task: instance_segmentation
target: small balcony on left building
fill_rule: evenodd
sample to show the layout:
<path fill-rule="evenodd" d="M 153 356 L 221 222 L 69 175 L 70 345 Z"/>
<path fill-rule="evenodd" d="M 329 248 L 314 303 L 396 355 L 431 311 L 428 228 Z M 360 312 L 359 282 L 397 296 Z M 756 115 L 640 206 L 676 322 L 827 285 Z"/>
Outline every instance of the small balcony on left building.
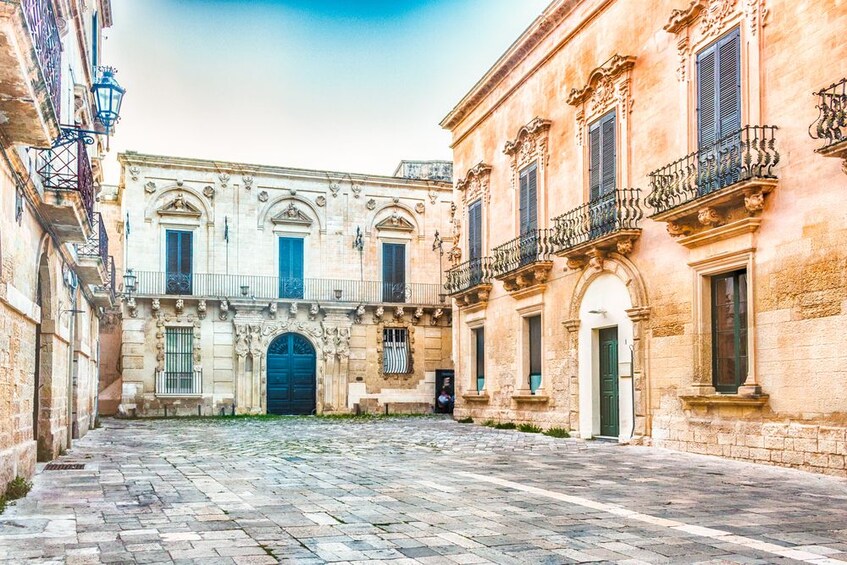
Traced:
<path fill-rule="evenodd" d="M 64 242 L 86 244 L 93 232 L 93 211 L 95 192 L 93 172 L 87 146 L 94 143 L 94 139 L 88 134 L 76 128 L 63 128 L 62 133 L 48 149 L 36 149 L 36 171 L 40 177 L 41 197 L 40 207 L 42 215 L 49 221 L 57 235 Z"/>
<path fill-rule="evenodd" d="M 61 87 L 61 58 L 62 46 L 52 0 L 3 0 L 0 4 L 0 115 L 4 116 L 4 133 L 12 143 L 41 147 L 47 146 L 60 135 Z"/>
<path fill-rule="evenodd" d="M 92 232 L 84 244 L 75 244 L 76 256 L 76 271 L 84 284 L 100 285 L 104 284 L 108 277 L 107 270 L 109 266 L 109 242 L 106 227 L 101 214 L 96 211 L 92 217 Z"/>
<path fill-rule="evenodd" d="M 116 285 L 116 271 L 113 256 L 108 256 L 107 264 L 105 270 L 106 276 L 102 284 L 95 284 L 91 286 L 93 300 L 96 306 L 106 308 L 110 308 L 117 305 Z"/>

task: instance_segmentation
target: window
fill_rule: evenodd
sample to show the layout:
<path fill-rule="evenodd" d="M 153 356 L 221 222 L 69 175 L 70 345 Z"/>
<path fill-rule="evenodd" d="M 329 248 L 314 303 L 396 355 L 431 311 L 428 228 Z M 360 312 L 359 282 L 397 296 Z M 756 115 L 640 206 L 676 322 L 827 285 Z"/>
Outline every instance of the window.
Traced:
<path fill-rule="evenodd" d="M 729 393 L 736 393 L 738 389 L 746 380 L 748 371 L 747 354 L 747 274 L 745 269 L 711 277 L 711 292 L 713 385 L 718 392 Z"/>
<path fill-rule="evenodd" d="M 519 176 L 520 190 L 520 209 L 519 213 L 520 231 L 521 235 L 533 232 L 538 229 L 537 212 L 537 163 L 534 163 L 522 169 Z"/>
<path fill-rule="evenodd" d="M 99 64 L 99 32 L 98 15 L 95 11 L 92 16 L 92 27 L 91 38 L 92 44 L 92 56 L 91 58 L 92 68 L 96 69 Z"/>
<path fill-rule="evenodd" d="M 599 119 L 589 127 L 589 168 L 590 200 L 594 201 L 605 195 L 614 191 L 616 187 L 616 113 L 612 111 Z"/>
<path fill-rule="evenodd" d="M 387 243 L 383 243 L 383 302 L 401 303 L 406 301 L 406 288 L 405 273 L 406 269 L 405 254 L 406 249 L 404 244 Z"/>
<path fill-rule="evenodd" d="M 476 386 L 477 392 L 482 392 L 485 388 L 485 361 L 484 328 L 477 328 L 472 331 L 475 347 L 475 364 Z"/>
<path fill-rule="evenodd" d="M 534 394 L 541 384 L 541 344 L 542 335 L 541 332 L 541 316 L 533 316 L 527 319 L 528 324 L 529 360 L 529 379 L 530 391 Z"/>
<path fill-rule="evenodd" d="M 408 340 L 408 330 L 404 328 L 387 328 L 383 330 L 383 372 L 386 374 L 406 374 L 411 372 L 410 350 Z"/>
<path fill-rule="evenodd" d="M 188 295 L 192 294 L 192 232 L 187 231 L 167 230 L 166 235 L 166 269 L 165 294 Z"/>
<path fill-rule="evenodd" d="M 304 242 L 303 238 L 279 237 L 279 298 L 304 298 Z"/>
<path fill-rule="evenodd" d="M 698 142 L 700 149 L 711 146 L 720 140 L 737 132 L 741 127 L 740 42 L 739 30 L 735 29 L 702 51 L 697 56 L 697 96 Z"/>
<path fill-rule="evenodd" d="M 157 387 L 157 394 L 164 395 L 186 395 L 199 393 L 199 381 L 195 379 L 193 363 L 193 327 L 171 327 L 165 329 L 165 351 L 164 370 Z"/>
<path fill-rule="evenodd" d="M 481 238 L 482 226 L 482 213 L 481 200 L 476 200 L 468 207 L 468 248 L 470 280 L 470 286 L 475 286 L 481 283 L 482 279 L 482 242 Z"/>

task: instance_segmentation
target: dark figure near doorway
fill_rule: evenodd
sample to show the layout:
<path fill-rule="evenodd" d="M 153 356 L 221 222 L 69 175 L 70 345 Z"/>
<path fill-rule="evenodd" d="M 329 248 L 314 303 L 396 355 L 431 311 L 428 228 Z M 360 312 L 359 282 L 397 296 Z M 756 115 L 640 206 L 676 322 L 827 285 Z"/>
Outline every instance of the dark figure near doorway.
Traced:
<path fill-rule="evenodd" d="M 454 402 L 454 398 L 450 392 L 447 388 L 443 388 L 441 392 L 437 398 L 437 402 L 436 411 L 439 413 L 452 414 L 453 410 Z"/>

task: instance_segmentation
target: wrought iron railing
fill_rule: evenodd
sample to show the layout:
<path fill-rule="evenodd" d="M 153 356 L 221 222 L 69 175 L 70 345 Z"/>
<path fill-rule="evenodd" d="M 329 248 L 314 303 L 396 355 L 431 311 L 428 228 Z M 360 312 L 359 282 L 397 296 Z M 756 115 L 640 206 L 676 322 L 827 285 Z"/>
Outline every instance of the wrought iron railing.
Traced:
<path fill-rule="evenodd" d="M 527 232 L 512 240 L 497 247 L 492 250 L 493 257 L 491 267 L 491 273 L 494 277 L 505 275 L 529 265 L 543 261 L 548 261 L 553 250 L 551 238 L 553 230 L 541 229 Z"/>
<path fill-rule="evenodd" d="M 775 179 L 774 169 L 780 160 L 780 155 L 775 146 L 775 136 L 776 126 L 745 126 L 737 132 L 723 138 L 714 143 L 650 173 L 651 194 L 644 201 L 655 210 L 654 215 L 667 211 L 742 181 L 759 178 L 764 179 Z"/>
<path fill-rule="evenodd" d="M 297 300 L 316 302 L 399 303 L 436 305 L 442 302 L 440 295 L 442 291 L 440 284 L 420 283 L 397 284 L 374 281 L 305 278 L 296 279 L 257 275 L 236 275 L 193 273 L 189 274 L 148 271 L 133 271 L 136 278 L 136 294 L 149 296 L 164 295 L 187 295 L 226 298 L 243 298 Z"/>
<path fill-rule="evenodd" d="M 191 371 L 180 372 L 174 371 L 158 371 L 156 375 L 156 390 L 155 394 L 158 396 L 193 396 L 202 394 L 202 373 L 199 368 L 195 368 Z"/>
<path fill-rule="evenodd" d="M 445 285 L 445 289 L 448 294 L 454 294 L 465 291 L 480 285 L 486 284 L 490 284 L 492 271 L 491 266 L 493 260 L 489 257 L 482 257 L 469 260 L 447 271 Z"/>
<path fill-rule="evenodd" d="M 113 256 L 109 255 L 107 260 L 106 267 L 106 279 L 103 285 L 95 285 L 94 288 L 95 292 L 100 293 L 105 293 L 109 294 L 114 302 L 116 297 L 116 270 Z"/>
<path fill-rule="evenodd" d="M 617 189 L 579 206 L 555 218 L 553 241 L 558 250 L 566 250 L 619 231 L 640 229 L 640 221 L 644 217 L 640 205 L 640 189 Z"/>
<path fill-rule="evenodd" d="M 79 193 L 90 222 L 92 220 L 94 199 L 94 182 L 92 169 L 86 146 L 94 143 L 93 137 L 75 128 L 63 128 L 61 136 L 56 140 L 51 148 L 37 150 L 37 171 L 40 176 L 45 189 L 60 191 L 74 191 Z"/>
<path fill-rule="evenodd" d="M 819 112 L 818 119 L 809 127 L 809 133 L 812 138 L 824 140 L 824 145 L 819 149 L 824 149 L 847 139 L 847 77 L 817 92 L 818 100 L 817 108 Z"/>
<path fill-rule="evenodd" d="M 92 217 L 92 234 L 85 243 L 76 245 L 77 254 L 81 257 L 90 258 L 99 258 L 103 266 L 107 266 L 109 257 L 109 243 L 106 228 L 101 213 L 95 212 Z"/>
<path fill-rule="evenodd" d="M 61 107 L 61 53 L 62 47 L 58 27 L 53 9 L 52 0 L 21 0 L 26 22 L 35 48 L 36 56 L 58 121 L 60 117 Z"/>

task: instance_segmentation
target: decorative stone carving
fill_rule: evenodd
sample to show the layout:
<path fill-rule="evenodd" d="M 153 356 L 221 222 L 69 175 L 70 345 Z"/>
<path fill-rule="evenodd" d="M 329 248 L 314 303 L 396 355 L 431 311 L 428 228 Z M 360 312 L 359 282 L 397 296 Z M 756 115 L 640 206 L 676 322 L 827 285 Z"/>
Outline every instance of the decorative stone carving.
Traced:
<path fill-rule="evenodd" d="M 376 226 L 376 230 L 412 231 L 414 231 L 415 227 L 411 222 L 402 216 L 398 210 L 393 210 L 390 216 L 379 222 Z"/>
<path fill-rule="evenodd" d="M 144 186 L 144 189 L 146 193 L 151 194 L 155 192 L 157 188 L 156 183 L 152 181 L 148 181 Z"/>
<path fill-rule="evenodd" d="M 175 309 L 177 314 L 180 315 L 183 313 L 184 307 L 184 299 L 177 299 L 175 303 Z"/>
<path fill-rule="evenodd" d="M 137 305 L 135 297 L 131 297 L 127 299 L 127 307 L 131 318 L 137 318 Z"/>
<path fill-rule="evenodd" d="M 752 215 L 757 215 L 763 211 L 765 198 L 763 192 L 759 191 L 744 196 L 744 204 L 747 211 Z"/>
<path fill-rule="evenodd" d="M 293 188 L 289 188 L 288 191 L 291 196 L 295 196 L 297 194 L 297 190 Z"/>
<path fill-rule="evenodd" d="M 176 179 L 176 183 L 178 187 L 182 187 L 183 186 L 185 181 L 184 176 L 180 173 L 179 172 Z"/>
<path fill-rule="evenodd" d="M 377 324 L 382 322 L 382 319 L 384 315 L 384 307 L 382 306 L 378 306 L 375 310 L 373 316 L 373 321 Z"/>
<path fill-rule="evenodd" d="M 442 308 L 439 308 L 434 311 L 430 317 L 430 324 L 434 326 L 438 324 L 439 319 L 443 316 L 444 312 Z"/>
<path fill-rule="evenodd" d="M 136 166 L 130 166 L 128 169 L 130 176 L 133 181 L 137 181 L 139 178 L 140 172 L 140 168 Z"/>
<path fill-rule="evenodd" d="M 420 202 L 416 204 L 415 209 L 417 213 L 422 215 L 425 211 L 425 205 Z"/>
<path fill-rule="evenodd" d="M 394 320 L 397 321 L 402 321 L 405 315 L 404 307 L 400 306 L 396 306 L 394 312 Z"/>
<path fill-rule="evenodd" d="M 310 307 L 309 312 L 309 320 L 314 322 L 317 318 L 319 314 L 320 310 L 319 306 L 317 303 L 313 303 Z"/>
<path fill-rule="evenodd" d="M 481 198 L 486 205 L 490 200 L 490 174 L 492 169 L 490 165 L 480 162 L 467 172 L 465 178 L 459 180 L 456 184 L 456 188 L 463 193 L 463 202 L 465 205 Z"/>
<path fill-rule="evenodd" d="M 229 306 L 228 300 L 224 299 L 220 301 L 219 310 L 219 318 L 222 322 L 228 320 Z"/>
<path fill-rule="evenodd" d="M 321 339 L 323 344 L 323 358 L 326 360 L 333 358 L 341 359 L 349 357 L 349 350 L 350 332 L 349 328 L 330 327 L 324 329 Z"/>
<path fill-rule="evenodd" d="M 298 311 L 298 302 L 294 302 L 290 305 L 289 310 L 289 317 L 294 319 L 297 315 Z"/>
<path fill-rule="evenodd" d="M 242 181 L 244 185 L 245 190 L 251 190 L 254 182 L 254 178 L 251 176 L 242 176 Z"/>
<path fill-rule="evenodd" d="M 716 209 L 712 207 L 706 207 L 699 210 L 698 215 L 698 219 L 699 223 L 705 226 L 714 226 L 722 223 L 723 219 Z"/>
<path fill-rule="evenodd" d="M 436 204 L 438 196 L 438 192 L 433 188 L 431 188 L 428 192 L 428 196 L 431 204 L 434 205 Z"/>
<path fill-rule="evenodd" d="M 226 173 L 222 173 L 218 175 L 218 176 L 222 188 L 226 188 L 227 184 L 230 179 L 230 175 Z"/>
<path fill-rule="evenodd" d="M 354 183 L 351 188 L 351 192 L 353 193 L 354 198 L 360 198 L 360 196 L 362 191 L 362 187 L 359 183 Z"/>
<path fill-rule="evenodd" d="M 674 238 L 682 236 L 686 236 L 691 234 L 693 230 L 689 225 L 678 223 L 679 222 L 669 221 L 666 226 L 667 232 Z"/>
<path fill-rule="evenodd" d="M 160 299 L 156 298 L 151 301 L 151 311 L 155 314 L 156 314 L 160 311 L 161 307 L 160 303 Z"/>
<path fill-rule="evenodd" d="M 327 201 L 325 196 L 321 195 L 320 195 L 316 198 L 315 202 L 318 207 L 323 207 L 325 206 Z"/>
<path fill-rule="evenodd" d="M 289 202 L 287 206 L 279 213 L 272 217 L 271 221 L 275 224 L 290 224 L 306 226 L 312 226 L 312 219 L 299 209 L 294 202 Z"/>
<path fill-rule="evenodd" d="M 160 215 L 184 216 L 193 217 L 200 217 L 202 214 L 201 210 L 195 205 L 187 200 L 186 199 L 184 194 L 180 193 L 163 206 L 156 211 Z"/>
<path fill-rule="evenodd" d="M 340 184 L 337 182 L 330 182 L 329 187 L 330 192 L 333 198 L 337 197 L 340 191 Z"/>
<path fill-rule="evenodd" d="M 207 305 L 206 300 L 202 299 L 198 302 L 197 308 L 198 314 L 198 319 L 205 319 L 207 311 Z"/>
<path fill-rule="evenodd" d="M 210 199 L 210 200 L 214 198 L 215 194 L 215 188 L 209 185 L 205 187 L 204 186 L 203 192 L 204 196 L 205 196 Z"/>
<path fill-rule="evenodd" d="M 731 15 L 736 4 L 737 0 L 710 0 L 702 12 L 700 25 L 702 36 L 709 37 L 713 37 L 719 35 L 723 29 L 724 21 Z"/>
<path fill-rule="evenodd" d="M 271 302 L 270 302 L 268 307 L 269 313 L 272 318 L 276 318 L 276 317 L 278 310 L 278 306 L 277 302 L 273 301 Z"/>
<path fill-rule="evenodd" d="M 266 191 L 260 191 L 258 195 L 258 200 L 263 203 L 268 201 L 269 197 L 268 192 Z"/>
<path fill-rule="evenodd" d="M 424 314 L 424 311 L 422 307 L 418 307 L 414 312 L 413 317 L 413 323 L 417 324 L 420 321 Z"/>
<path fill-rule="evenodd" d="M 581 88 L 573 88 L 568 95 L 567 103 L 574 106 L 581 105 L 590 100 L 590 106 L 593 113 L 602 112 L 615 93 L 615 85 L 620 77 L 631 71 L 635 63 L 635 57 L 615 54 L 605 63 L 591 72 L 586 85 Z"/>
<path fill-rule="evenodd" d="M 354 324 L 362 324 L 363 318 L 366 312 L 365 305 L 359 305 L 354 312 Z"/>
<path fill-rule="evenodd" d="M 625 240 L 621 240 L 617 242 L 616 247 L 618 253 L 625 256 L 630 254 L 632 252 L 634 244 L 634 239 L 627 239 Z"/>
<path fill-rule="evenodd" d="M 377 204 L 375 199 L 369 199 L 366 204 L 367 209 L 369 210 L 373 210 L 375 209 Z"/>
<path fill-rule="evenodd" d="M 547 137 L 552 121 L 535 117 L 527 124 L 520 128 L 514 140 L 509 141 L 505 144 L 504 153 L 512 158 L 511 167 L 514 173 L 512 181 L 514 189 L 517 182 L 516 176 L 519 170 L 534 160 L 538 160 L 539 168 L 542 169 L 546 166 L 548 158 L 547 149 Z"/>

